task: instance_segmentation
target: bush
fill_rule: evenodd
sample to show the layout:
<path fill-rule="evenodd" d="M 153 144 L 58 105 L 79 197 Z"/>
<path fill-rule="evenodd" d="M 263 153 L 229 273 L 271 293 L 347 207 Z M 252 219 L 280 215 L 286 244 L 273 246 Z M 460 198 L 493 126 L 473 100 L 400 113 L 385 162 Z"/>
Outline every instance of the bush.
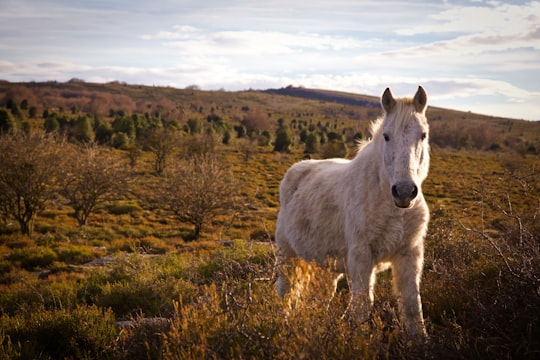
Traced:
<path fill-rule="evenodd" d="M 169 244 L 162 240 L 154 237 L 143 237 L 134 239 L 130 238 L 119 240 L 113 243 L 113 249 L 115 249 L 127 252 L 135 252 L 143 254 L 164 254 L 168 251 L 172 250 L 173 247 Z"/>
<path fill-rule="evenodd" d="M 109 214 L 116 215 L 121 215 L 130 214 L 135 212 L 142 211 L 142 209 L 138 203 L 134 201 L 121 201 L 114 203 L 105 205 L 105 208 Z"/>
<path fill-rule="evenodd" d="M 189 301 L 193 299 L 197 291 L 196 287 L 189 281 L 179 277 L 183 274 L 185 265 L 174 255 L 154 256 L 130 255 L 122 260 L 118 259 L 107 272 L 96 272 L 88 281 L 87 291 L 81 295 L 85 297 L 87 302 L 93 303 L 105 308 L 111 308 L 119 318 L 126 318 L 143 314 L 147 316 L 167 316 L 172 314 L 172 301 L 181 297 Z"/>
<path fill-rule="evenodd" d="M 152 279 L 137 278 L 132 280 L 105 284 L 101 289 L 102 293 L 97 297 L 96 302 L 100 307 L 107 308 L 111 308 L 118 317 L 122 318 L 126 318 L 140 314 L 147 316 L 170 316 L 172 312 L 172 303 L 173 299 L 177 299 L 181 296 L 190 299 L 194 296 L 195 288 L 184 282 L 173 278 L 160 280 Z"/>
<path fill-rule="evenodd" d="M 100 359 L 112 357 L 113 351 L 112 345 L 117 335 L 114 325 L 114 316 L 110 310 L 103 310 L 93 306 L 83 306 L 75 308 L 72 312 L 65 310 L 56 310 L 52 311 L 40 310 L 35 311 L 28 315 L 21 315 L 10 317 L 5 315 L 0 318 L 0 339 L 4 342 L 0 352 L 4 351 L 24 359 L 63 358 L 78 359 Z"/>
<path fill-rule="evenodd" d="M 7 256 L 7 260 L 14 261 L 20 263 L 20 267 L 27 270 L 33 270 L 37 268 L 46 268 L 54 262 L 58 260 L 58 256 L 55 251 L 49 248 L 43 247 L 31 247 L 27 248 L 19 249 Z"/>
<path fill-rule="evenodd" d="M 316 133 L 314 133 L 313 132 L 308 134 L 305 140 L 305 146 L 304 153 L 313 154 L 317 153 L 318 152 L 321 140 L 319 135 Z"/>
<path fill-rule="evenodd" d="M 70 264 L 83 264 L 91 261 L 97 258 L 102 254 L 92 247 L 86 246 L 79 246 L 73 245 L 69 246 L 63 245 L 65 246 L 60 246 L 55 249 L 58 254 L 58 260 Z"/>
<path fill-rule="evenodd" d="M 334 139 L 324 144 L 321 148 L 321 156 L 323 159 L 336 158 L 345 158 L 347 155 L 347 146 L 342 140 Z"/>
<path fill-rule="evenodd" d="M 274 145 L 274 151 L 281 152 L 286 152 L 290 151 L 290 147 L 292 144 L 292 139 L 293 137 L 292 132 L 289 127 L 285 126 L 280 126 L 276 132 L 276 137 Z"/>

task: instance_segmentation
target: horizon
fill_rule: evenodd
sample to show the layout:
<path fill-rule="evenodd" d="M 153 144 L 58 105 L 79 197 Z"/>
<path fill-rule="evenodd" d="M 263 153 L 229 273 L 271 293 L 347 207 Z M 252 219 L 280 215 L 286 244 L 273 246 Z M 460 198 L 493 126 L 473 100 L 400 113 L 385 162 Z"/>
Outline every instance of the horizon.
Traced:
<path fill-rule="evenodd" d="M 5 35 L 0 44 L 0 78 L 12 82 L 68 81 L 75 78 L 91 83 L 105 83 L 116 81 L 132 85 L 163 86 L 181 89 L 196 85 L 202 90 L 220 90 L 231 91 L 276 89 L 290 86 L 330 90 L 378 97 L 389 86 L 396 97 L 410 96 L 420 84 L 427 90 L 430 106 L 514 119 L 540 120 L 540 1 L 469 1 L 412 1 L 405 4 L 397 1 L 331 1 L 318 0 L 309 2 L 274 0 L 264 3 L 253 3 L 247 0 L 222 1 L 212 0 L 203 2 L 191 0 L 125 1 L 7 0 L 0 3 L 0 30 Z"/>

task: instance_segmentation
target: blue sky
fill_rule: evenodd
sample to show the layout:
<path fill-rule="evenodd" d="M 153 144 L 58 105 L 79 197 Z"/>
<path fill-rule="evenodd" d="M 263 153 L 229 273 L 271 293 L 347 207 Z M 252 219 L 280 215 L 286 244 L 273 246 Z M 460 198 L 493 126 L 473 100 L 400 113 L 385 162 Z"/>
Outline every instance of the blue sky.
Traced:
<path fill-rule="evenodd" d="M 163 85 L 181 88 L 195 84 L 204 90 L 217 89 L 233 90 L 277 88 L 289 85 L 338 90 L 379 96 L 387 86 L 398 96 L 412 95 L 420 83 L 428 93 L 431 105 L 487 114 L 540 121 L 540 1 L 434 1 L 274 0 L 259 1 L 225 0 L 119 0 L 1 0 L 0 6 L 0 79 L 12 81 L 66 81 L 75 77 L 91 82 L 124 81 L 131 84 Z"/>

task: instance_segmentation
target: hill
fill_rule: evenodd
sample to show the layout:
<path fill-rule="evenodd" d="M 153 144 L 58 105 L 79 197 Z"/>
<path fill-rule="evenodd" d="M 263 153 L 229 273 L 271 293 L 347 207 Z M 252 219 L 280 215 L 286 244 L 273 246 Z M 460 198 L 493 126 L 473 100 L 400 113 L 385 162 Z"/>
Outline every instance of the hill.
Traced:
<path fill-rule="evenodd" d="M 276 254 L 272 241 L 279 204 L 278 186 L 288 166 L 306 157 L 354 156 L 355 140 L 368 137 L 369 122 L 380 115 L 377 97 L 320 90 L 287 88 L 278 90 L 230 92 L 129 85 L 120 83 L 95 84 L 74 80 L 67 83 L 0 83 L 0 358 L 172 359 L 231 358 L 379 358 L 405 359 L 474 358 L 532 358 L 540 352 L 540 226 L 538 220 L 540 193 L 540 124 L 430 107 L 431 172 L 421 188 L 432 214 L 426 241 L 422 289 L 423 309 L 431 341 L 416 347 L 403 335 L 390 277 L 382 273 L 377 282 L 374 311 L 369 322 L 358 324 L 348 290 L 334 291 L 332 272 L 299 262 L 295 276 L 312 279 L 302 297 L 279 300 L 274 287 Z M 188 205 L 195 216 L 204 210 L 203 221 L 186 215 L 181 208 Z"/>
<path fill-rule="evenodd" d="M 264 90 L 265 93 L 282 95 L 317 100 L 325 102 L 332 102 L 349 105 L 365 107 L 380 108 L 380 101 L 378 97 L 354 94 L 335 91 L 314 89 L 310 89 L 302 87 L 297 87 L 289 86 L 281 89 L 272 89 Z"/>
<path fill-rule="evenodd" d="M 202 91 L 196 88 L 180 89 L 127 84 L 116 82 L 101 84 L 73 80 L 65 83 L 50 82 L 38 83 L 18 83 L 0 82 L 0 106 L 11 104 L 31 108 L 34 119 L 43 118 L 43 111 L 75 114 L 84 113 L 112 121 L 118 114 L 149 113 L 184 123 L 191 118 L 205 118 L 213 114 L 232 124 L 239 124 L 247 115 L 268 116 L 271 125 L 266 124 L 273 130 L 280 118 L 289 124 L 300 121 L 327 127 L 339 127 L 350 142 L 358 132 L 367 138 L 369 121 L 373 120 L 381 114 L 378 97 L 325 90 L 291 87 L 258 91 Z M 540 149 L 540 122 L 535 122 L 482 115 L 429 106 L 427 114 L 431 122 L 431 143 L 441 147 L 487 149 L 495 150 L 508 148 L 524 153 L 537 153 Z"/>

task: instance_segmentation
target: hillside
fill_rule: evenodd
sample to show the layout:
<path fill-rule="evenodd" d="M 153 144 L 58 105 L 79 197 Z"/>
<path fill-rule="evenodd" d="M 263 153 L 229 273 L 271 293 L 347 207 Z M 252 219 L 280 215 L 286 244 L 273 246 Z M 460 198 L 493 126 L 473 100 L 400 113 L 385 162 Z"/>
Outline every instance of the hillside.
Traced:
<path fill-rule="evenodd" d="M 84 113 L 112 120 L 118 114 L 153 113 L 164 118 L 185 122 L 191 117 L 205 118 L 214 113 L 230 123 L 239 123 L 247 114 L 268 115 L 272 130 L 280 117 L 288 123 L 301 120 L 325 126 L 343 127 L 342 131 L 349 141 L 359 132 L 367 138 L 369 121 L 373 120 L 381 114 L 378 97 L 323 90 L 290 87 L 260 91 L 202 91 L 195 88 L 181 89 L 124 84 L 116 82 L 104 84 L 90 83 L 74 80 L 66 83 L 49 82 L 41 83 L 18 83 L 0 82 L 0 106 L 5 106 L 9 101 L 19 105 L 24 102 L 33 109 L 34 118 L 41 118 L 44 110 L 72 113 Z M 427 114 L 432 128 L 431 138 L 433 145 L 456 148 L 497 149 L 510 148 L 518 151 L 537 153 L 540 149 L 540 122 L 534 122 L 482 115 L 429 106 Z"/>
<path fill-rule="evenodd" d="M 167 88 L 117 83 L 93 84 L 74 79 L 67 83 L 0 83 L 0 359 L 109 359 L 298 358 L 483 359 L 534 358 L 540 351 L 540 225 L 538 221 L 540 197 L 540 123 L 522 121 L 429 107 L 431 153 L 430 174 L 421 187 L 432 214 L 425 242 L 425 259 L 421 290 L 429 342 L 415 346 L 403 333 L 388 271 L 378 277 L 371 320 L 359 324 L 347 286 L 334 292 L 332 272 L 300 261 L 291 277 L 311 280 L 301 296 L 279 299 L 275 290 L 276 251 L 273 240 L 279 204 L 279 183 L 290 165 L 305 158 L 353 157 L 357 140 L 369 138 L 369 122 L 381 115 L 377 97 L 311 89 L 288 88 L 275 90 L 233 92 Z"/>
<path fill-rule="evenodd" d="M 288 87 L 277 89 L 272 89 L 264 90 L 265 93 L 273 94 L 317 100 L 324 102 L 333 102 L 342 104 L 365 107 L 380 108 L 380 102 L 378 97 L 354 94 L 335 91 L 324 90 L 303 88 L 304 87 L 298 87 L 288 86 Z"/>

